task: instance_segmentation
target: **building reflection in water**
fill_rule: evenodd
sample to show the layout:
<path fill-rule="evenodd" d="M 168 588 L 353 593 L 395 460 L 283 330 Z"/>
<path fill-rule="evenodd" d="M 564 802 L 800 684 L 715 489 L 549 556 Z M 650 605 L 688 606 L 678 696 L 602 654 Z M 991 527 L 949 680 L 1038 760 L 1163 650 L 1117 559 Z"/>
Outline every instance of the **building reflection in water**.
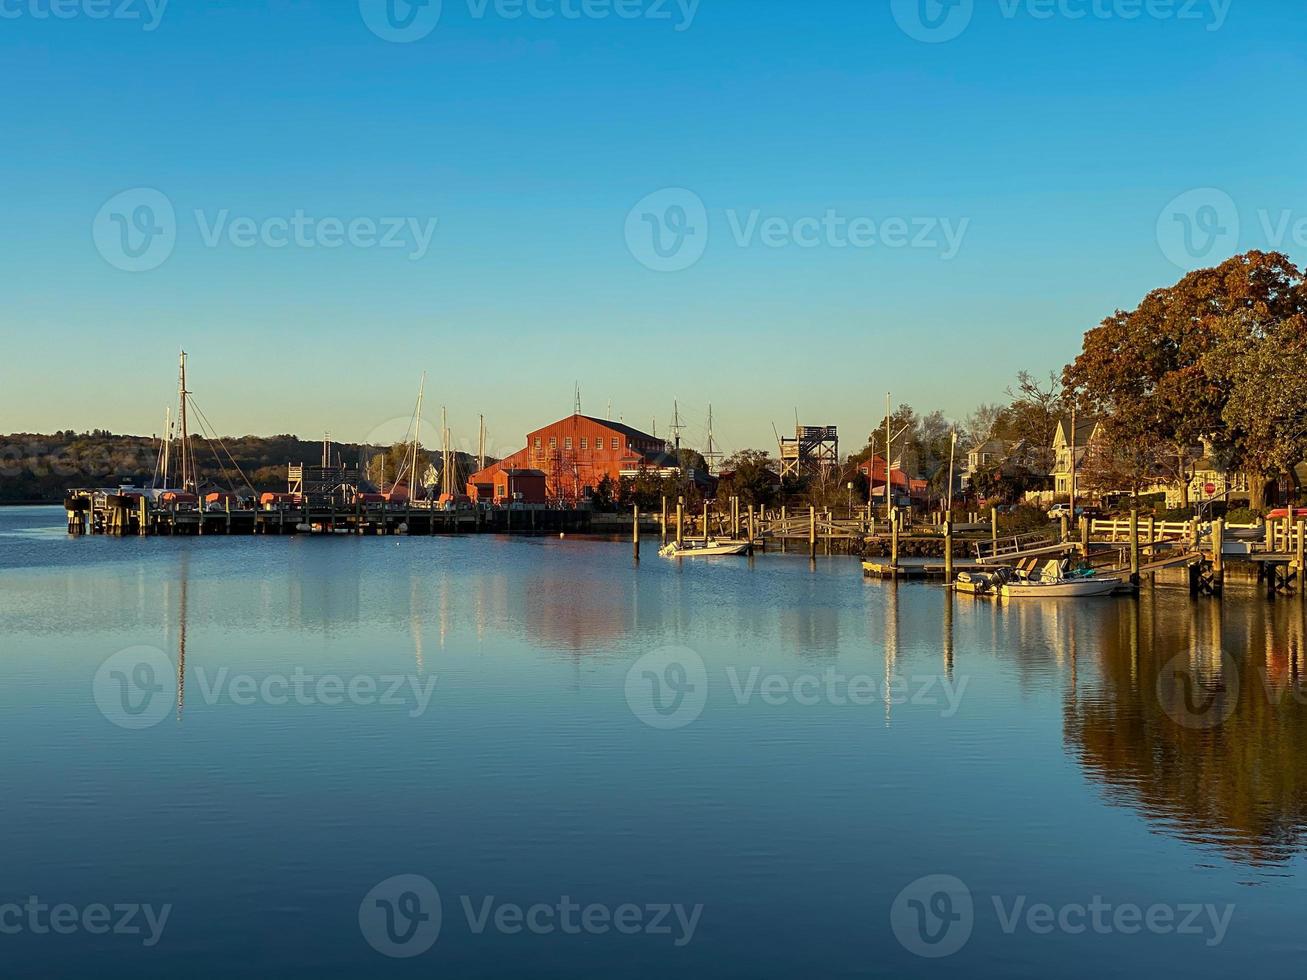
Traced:
<path fill-rule="evenodd" d="M 1303 674 L 1305 607 L 1301 601 L 1264 602 L 1233 597 L 1195 602 L 1147 593 L 1137 602 L 1115 602 L 1095 616 L 1096 670 L 1084 663 L 1064 695 L 1064 734 L 1068 748 L 1113 802 L 1138 809 L 1165 831 L 1193 842 L 1215 845 L 1232 858 L 1251 864 L 1281 863 L 1302 849 L 1307 816 L 1307 697 Z"/>

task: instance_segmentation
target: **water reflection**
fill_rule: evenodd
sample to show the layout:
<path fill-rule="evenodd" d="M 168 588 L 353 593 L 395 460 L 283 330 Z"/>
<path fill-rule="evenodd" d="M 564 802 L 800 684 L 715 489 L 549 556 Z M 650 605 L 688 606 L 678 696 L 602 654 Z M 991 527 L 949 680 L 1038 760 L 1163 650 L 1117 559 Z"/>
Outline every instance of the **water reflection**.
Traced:
<path fill-rule="evenodd" d="M 1284 862 L 1301 849 L 1307 817 L 1307 700 L 1303 683 L 1304 607 L 1301 602 L 1213 601 L 1159 601 L 1146 595 L 1138 603 L 1126 602 L 1099 624 L 1096 673 L 1067 685 L 1064 706 L 1065 742 L 1088 773 L 1104 786 L 1110 801 L 1139 809 L 1160 828 L 1183 839 L 1216 846 L 1235 859 L 1253 864 Z"/>

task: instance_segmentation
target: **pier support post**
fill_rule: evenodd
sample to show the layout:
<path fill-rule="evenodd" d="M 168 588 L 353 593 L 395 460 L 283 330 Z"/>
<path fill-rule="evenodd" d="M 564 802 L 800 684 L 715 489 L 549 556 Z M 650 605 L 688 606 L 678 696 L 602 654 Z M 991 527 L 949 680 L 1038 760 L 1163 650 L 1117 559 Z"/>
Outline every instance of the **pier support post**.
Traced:
<path fill-rule="evenodd" d="M 684 496 L 678 497 L 676 513 L 676 544 L 679 549 L 683 544 L 683 522 Z"/>
<path fill-rule="evenodd" d="M 945 585 L 951 587 L 953 581 L 954 564 L 953 555 L 953 526 L 952 515 L 949 511 L 944 519 Z"/>
<path fill-rule="evenodd" d="M 709 537 L 710 503 L 705 499 L 704 503 L 702 528 L 705 546 Z"/>
<path fill-rule="evenodd" d="M 817 551 L 816 512 L 815 506 L 809 506 L 809 555 L 810 559 L 815 559 Z"/>
<path fill-rule="evenodd" d="M 991 541 L 994 555 L 997 553 L 998 531 L 998 510 L 997 506 L 991 506 Z"/>
<path fill-rule="evenodd" d="M 755 539 L 755 528 L 754 505 L 750 504 L 748 507 L 748 533 L 751 548 Z"/>
<path fill-rule="evenodd" d="M 1089 517 L 1083 516 L 1080 519 L 1080 553 L 1082 558 L 1087 560 L 1089 555 L 1091 526 Z"/>
<path fill-rule="evenodd" d="M 897 572 L 899 561 L 899 516 L 897 510 L 891 508 L 888 516 L 890 525 L 891 545 L 891 566 L 894 571 Z"/>
<path fill-rule="evenodd" d="M 667 541 L 668 505 L 666 495 L 662 495 L 661 500 L 660 540 L 660 545 L 665 545 Z"/>
<path fill-rule="evenodd" d="M 1069 525 L 1070 517 L 1064 512 L 1060 518 L 1060 541 L 1064 543 L 1069 540 Z"/>
<path fill-rule="evenodd" d="M 1140 556 L 1139 525 L 1139 517 L 1137 508 L 1132 508 L 1130 512 L 1130 576 L 1131 582 L 1136 588 L 1139 584 Z"/>
<path fill-rule="evenodd" d="M 1224 519 L 1218 518 L 1212 523 L 1211 540 L 1213 580 L 1213 590 L 1218 594 L 1223 591 L 1224 563 L 1223 557 L 1224 539 Z"/>
<path fill-rule="evenodd" d="M 640 561 L 640 528 L 639 524 L 640 516 L 639 505 L 635 505 L 633 512 L 633 555 L 636 562 Z"/>

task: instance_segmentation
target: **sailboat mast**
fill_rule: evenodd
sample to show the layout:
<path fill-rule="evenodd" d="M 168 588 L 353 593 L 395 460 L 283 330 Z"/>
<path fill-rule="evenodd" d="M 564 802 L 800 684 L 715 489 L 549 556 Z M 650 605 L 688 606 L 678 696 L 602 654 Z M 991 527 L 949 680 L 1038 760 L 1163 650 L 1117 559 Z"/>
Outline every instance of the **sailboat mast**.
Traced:
<path fill-rule="evenodd" d="M 195 476 L 190 452 L 188 428 L 187 401 L 189 393 L 186 387 L 186 352 L 182 350 L 179 357 L 179 403 L 181 490 L 185 492 L 192 488 L 195 483 Z"/>
<path fill-rule="evenodd" d="M 415 416 L 414 434 L 412 448 L 412 476 L 411 481 L 413 491 L 409 497 L 415 500 L 419 477 L 418 468 L 420 437 L 421 416 L 424 394 L 426 373 L 423 372 L 420 384 L 419 394 Z"/>
<path fill-rule="evenodd" d="M 484 414 L 480 416 L 479 430 L 478 453 L 478 470 L 485 470 L 485 431 Z"/>

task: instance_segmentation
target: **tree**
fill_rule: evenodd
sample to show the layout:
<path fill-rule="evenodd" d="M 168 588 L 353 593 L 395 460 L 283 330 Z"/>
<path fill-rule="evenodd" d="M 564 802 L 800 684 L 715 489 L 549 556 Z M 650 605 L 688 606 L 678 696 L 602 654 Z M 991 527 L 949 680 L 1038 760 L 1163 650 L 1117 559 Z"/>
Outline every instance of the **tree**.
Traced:
<path fill-rule="evenodd" d="M 1283 254 L 1249 251 L 1213 268 L 1193 271 L 1171 286 L 1150 292 L 1135 310 L 1114 313 L 1085 335 L 1082 353 L 1064 370 L 1063 381 L 1083 396 L 1086 404 L 1102 416 L 1103 426 L 1117 447 L 1136 442 L 1140 451 L 1160 440 L 1167 445 L 1158 462 L 1182 488 L 1187 488 L 1195 446 L 1202 438 L 1214 438 L 1233 458 L 1245 459 L 1249 449 L 1241 444 L 1243 430 L 1228 421 L 1226 410 L 1230 387 L 1220 379 L 1248 349 L 1276 332 L 1278 325 L 1303 314 L 1305 298 L 1302 273 Z"/>
<path fill-rule="evenodd" d="M 738 496 L 742 504 L 768 507 L 775 502 L 779 487 L 773 461 L 765 451 L 746 449 L 733 454 L 724 461 L 721 470 L 723 474 L 718 484 L 718 499 L 724 499 L 733 496 Z"/>
<path fill-rule="evenodd" d="M 1242 331 L 1242 338 L 1228 343 L 1208 358 L 1207 369 L 1212 378 L 1222 384 L 1228 392 L 1221 417 L 1227 431 L 1240 446 L 1243 467 L 1250 477 L 1259 478 L 1260 484 L 1250 482 L 1254 508 L 1264 503 L 1264 489 L 1268 477 L 1290 473 L 1307 455 L 1307 404 L 1301 394 L 1307 387 L 1307 317 L 1300 314 L 1282 323 L 1265 336 L 1253 337 Z"/>

